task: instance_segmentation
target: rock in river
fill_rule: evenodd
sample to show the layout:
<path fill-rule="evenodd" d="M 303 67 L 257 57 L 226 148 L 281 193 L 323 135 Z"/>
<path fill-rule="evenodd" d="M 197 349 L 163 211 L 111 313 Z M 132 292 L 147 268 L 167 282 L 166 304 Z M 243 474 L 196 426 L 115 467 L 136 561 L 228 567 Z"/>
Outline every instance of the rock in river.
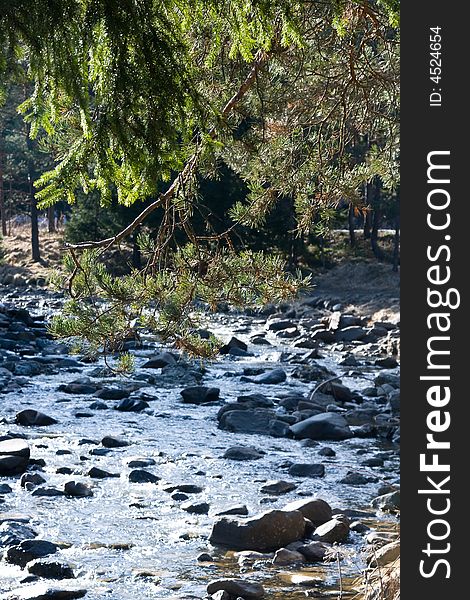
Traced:
<path fill-rule="evenodd" d="M 265 594 L 264 588 L 261 584 L 240 579 L 220 579 L 209 583 L 207 587 L 207 592 L 210 596 L 220 591 L 226 591 L 230 597 L 237 598 L 242 598 L 246 600 L 255 600 L 263 598 Z"/>
<path fill-rule="evenodd" d="M 337 413 L 329 412 L 316 415 L 290 426 L 290 430 L 296 438 L 304 439 L 307 438 L 317 440 L 343 440 L 352 437 L 352 433 L 344 417 Z"/>
<path fill-rule="evenodd" d="M 28 563 L 27 568 L 28 572 L 42 578 L 62 580 L 63 579 L 71 579 L 75 577 L 72 568 L 66 563 L 58 560 L 45 558 L 47 559 L 37 559 Z"/>
<path fill-rule="evenodd" d="M 300 511 L 271 510 L 247 519 L 232 519 L 225 517 L 215 522 L 210 537 L 211 543 L 233 549 L 262 551 L 276 549 L 287 545 L 302 538 L 305 531 L 305 519 Z"/>
<path fill-rule="evenodd" d="M 279 495 L 287 493 L 296 489 L 297 485 L 294 483 L 281 480 L 275 481 L 269 481 L 259 489 L 261 493 L 266 493 L 272 495 Z"/>
<path fill-rule="evenodd" d="M 224 453 L 223 458 L 232 460 L 243 461 L 256 460 L 261 458 L 265 453 L 251 446 L 235 446 L 230 448 Z"/>
<path fill-rule="evenodd" d="M 15 420 L 17 424 L 24 426 L 47 426 L 59 423 L 57 420 L 39 411 L 31 409 L 27 409 L 17 413 Z"/>
<path fill-rule="evenodd" d="M 0 476 L 10 476 L 8 475 L 23 473 L 28 465 L 30 454 L 30 450 L 28 444 L 22 439 L 7 439 L 0 442 Z"/>
<path fill-rule="evenodd" d="M 325 473 L 325 468 L 323 464 L 294 463 L 289 469 L 289 474 L 294 477 L 324 477 Z"/>
<path fill-rule="evenodd" d="M 278 368 L 271 371 L 252 378 L 243 376 L 239 379 L 244 382 L 252 382 L 250 383 L 269 385 L 278 384 L 283 382 L 287 379 L 287 375 L 283 368 Z"/>
<path fill-rule="evenodd" d="M 340 518 L 341 515 L 338 516 L 325 523 L 317 528 L 314 533 L 314 539 L 321 542 L 333 543 L 338 542 L 344 542 L 347 538 L 349 534 L 349 524 L 346 518 Z"/>
<path fill-rule="evenodd" d="M 16 546 L 9 547 L 5 553 L 4 558 L 7 562 L 24 567 L 29 562 L 35 559 L 44 557 L 57 552 L 58 548 L 55 544 L 45 540 L 32 539 L 23 541 Z"/>
<path fill-rule="evenodd" d="M 203 386 L 192 386 L 182 390 L 180 393 L 182 397 L 184 403 L 193 404 L 200 404 L 208 402 L 216 401 L 219 399 L 220 389 L 213 387 L 211 388 Z"/>
<path fill-rule="evenodd" d="M 72 600 L 84 597 L 88 591 L 84 589 L 66 589 L 52 588 L 45 584 L 39 583 L 34 585 L 20 588 L 4 594 L 0 596 L 0 600 Z"/>
<path fill-rule="evenodd" d="M 321 499 L 305 499 L 292 502 L 285 506 L 283 510 L 292 511 L 298 511 L 302 513 L 304 517 L 310 520 L 315 525 L 320 525 L 332 519 L 332 510 L 328 503 Z"/>

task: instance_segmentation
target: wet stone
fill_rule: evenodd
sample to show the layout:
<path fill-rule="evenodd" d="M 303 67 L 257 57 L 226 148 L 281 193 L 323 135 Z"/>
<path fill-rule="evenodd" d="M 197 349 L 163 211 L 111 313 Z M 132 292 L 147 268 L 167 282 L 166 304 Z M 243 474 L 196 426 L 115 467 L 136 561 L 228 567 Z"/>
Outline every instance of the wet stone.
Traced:
<path fill-rule="evenodd" d="M 215 522 L 209 539 L 212 544 L 224 546 L 233 549 L 262 551 L 276 549 L 287 545 L 302 538 L 305 532 L 305 519 L 299 511 L 272 510 L 244 520 L 224 517 Z"/>
<path fill-rule="evenodd" d="M 76 497 L 80 498 L 93 496 L 93 492 L 91 488 L 87 485 L 80 482 L 70 481 L 65 483 L 64 488 L 64 492 L 66 496 L 72 497 Z"/>
<path fill-rule="evenodd" d="M 183 403 L 192 404 L 202 404 L 208 402 L 213 402 L 219 400 L 220 389 L 215 387 L 196 386 L 192 386 L 182 390 L 180 393 L 181 394 Z"/>
<path fill-rule="evenodd" d="M 32 492 L 32 496 L 49 497 L 55 497 L 64 496 L 64 492 L 55 488 L 51 487 L 38 487 Z"/>
<path fill-rule="evenodd" d="M 332 510 L 329 504 L 325 501 L 321 499 L 310 498 L 308 499 L 292 501 L 283 509 L 289 511 L 299 511 L 307 519 L 316 525 L 322 524 L 328 521 L 332 518 Z"/>
<path fill-rule="evenodd" d="M 195 514 L 204 515 L 208 514 L 210 507 L 209 503 L 204 502 L 196 503 L 190 503 L 183 505 L 181 505 L 181 509 L 188 513 Z"/>
<path fill-rule="evenodd" d="M 297 487 L 296 483 L 280 480 L 275 481 L 271 481 L 267 483 L 260 488 L 260 492 L 263 493 L 275 495 L 279 495 L 287 493 L 296 489 Z"/>
<path fill-rule="evenodd" d="M 145 401 L 141 399 L 137 398 L 125 398 L 118 403 L 115 407 L 116 410 L 123 412 L 141 412 L 146 409 L 149 408 L 149 404 Z"/>
<path fill-rule="evenodd" d="M 17 413 L 15 419 L 16 423 L 23 426 L 32 427 L 39 427 L 52 425 L 58 423 L 57 420 L 39 411 L 31 409 L 27 409 Z"/>
<path fill-rule="evenodd" d="M 0 476 L 6 476 L 23 473 L 26 469 L 28 465 L 30 456 L 30 450 L 27 442 L 22 439 L 8 439 L 6 440 L 0 441 Z"/>
<path fill-rule="evenodd" d="M 249 513 L 248 509 L 246 505 L 237 505 L 225 509 L 221 511 L 216 513 L 216 516 L 227 516 L 232 515 L 247 516 Z"/>
<path fill-rule="evenodd" d="M 323 464 L 307 464 L 297 463 L 292 465 L 289 469 L 289 474 L 294 477 L 309 477 L 313 478 L 318 477 L 324 477 L 325 473 L 325 468 Z"/>
<path fill-rule="evenodd" d="M 34 585 L 20 588 L 4 594 L 0 596 L 0 600 L 72 600 L 84 597 L 87 593 L 87 589 L 63 589 L 51 587 L 45 584 L 39 583 Z"/>
<path fill-rule="evenodd" d="M 145 470 L 141 469 L 137 469 L 130 472 L 129 477 L 129 481 L 132 483 L 157 483 L 161 478 Z"/>
<path fill-rule="evenodd" d="M 37 534 L 34 530 L 25 524 L 13 522 L 5 522 L 0 525 L 0 548 L 6 548 L 12 546 L 16 546 L 23 541 L 35 538 Z"/>
<path fill-rule="evenodd" d="M 58 548 L 54 543 L 44 540 L 31 539 L 33 540 L 25 540 L 21 542 L 16 546 L 9 547 L 5 553 L 4 558 L 7 562 L 24 567 L 29 562 L 35 559 L 44 557 L 56 553 Z"/>
<path fill-rule="evenodd" d="M 316 528 L 313 536 L 315 540 L 323 542 L 334 543 L 344 542 L 348 538 L 349 532 L 349 524 L 346 519 L 342 519 L 338 518 L 334 518 Z"/>
<path fill-rule="evenodd" d="M 126 398 L 130 395 L 130 391 L 121 389 L 113 388 L 105 388 L 98 390 L 94 395 L 102 400 L 121 400 Z"/>
<path fill-rule="evenodd" d="M 258 450 L 252 446 L 248 447 L 244 446 L 235 446 L 230 448 L 224 453 L 223 458 L 233 460 L 239 461 L 243 461 L 258 460 L 264 456 L 265 452 Z"/>
<path fill-rule="evenodd" d="M 207 592 L 210 596 L 220 591 L 225 591 L 232 597 L 236 598 L 241 597 L 245 600 L 257 600 L 264 597 L 265 593 L 263 586 L 259 583 L 238 579 L 220 579 L 209 583 L 207 587 Z"/>
<path fill-rule="evenodd" d="M 75 577 L 71 566 L 66 563 L 57 560 L 49 559 L 37 559 L 27 564 L 27 568 L 28 572 L 42 578 L 62 580 L 63 579 L 71 579 Z"/>
<path fill-rule="evenodd" d="M 126 447 L 130 445 L 130 443 L 124 439 L 111 436 L 106 436 L 101 440 L 101 444 L 106 448 L 119 448 Z"/>
<path fill-rule="evenodd" d="M 101 479 L 110 478 L 118 478 L 121 476 L 118 474 L 109 472 L 96 467 L 92 467 L 87 473 L 89 477 Z"/>

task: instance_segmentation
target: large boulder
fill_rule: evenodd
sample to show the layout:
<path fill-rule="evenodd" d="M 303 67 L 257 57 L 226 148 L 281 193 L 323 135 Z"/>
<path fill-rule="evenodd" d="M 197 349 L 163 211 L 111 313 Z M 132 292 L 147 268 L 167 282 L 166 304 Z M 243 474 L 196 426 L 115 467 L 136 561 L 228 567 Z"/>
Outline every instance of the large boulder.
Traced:
<path fill-rule="evenodd" d="M 217 401 L 219 399 L 220 389 L 214 387 L 196 386 L 192 386 L 182 390 L 180 393 L 181 394 L 183 403 L 194 404 L 201 404 L 209 402 Z"/>
<path fill-rule="evenodd" d="M 353 435 L 344 417 L 337 413 L 329 412 L 316 415 L 290 426 L 290 430 L 295 437 L 301 439 L 307 438 L 317 440 L 342 440 L 350 438 Z"/>
<path fill-rule="evenodd" d="M 28 445 L 24 439 L 7 439 L 0 442 L 0 476 L 6 476 L 23 473 L 27 468 L 30 456 L 30 450 Z"/>
<path fill-rule="evenodd" d="M 3 594 L 0 596 L 0 600 L 72 600 L 84 597 L 87 593 L 87 590 L 83 589 L 62 589 L 51 587 L 46 584 L 38 583 L 31 586 L 22 587 Z"/>
<path fill-rule="evenodd" d="M 322 542 L 333 543 L 345 542 L 349 534 L 349 521 L 342 515 L 337 515 L 336 517 L 316 528 L 313 536 L 314 540 Z"/>
<path fill-rule="evenodd" d="M 302 513 L 304 517 L 310 520 L 315 525 L 320 525 L 332 519 L 332 509 L 328 503 L 321 499 L 300 499 L 292 502 L 285 506 L 283 510 L 290 511 L 298 511 Z"/>
<path fill-rule="evenodd" d="M 263 598 L 265 594 L 264 588 L 261 584 L 240 579 L 221 579 L 209 583 L 207 587 L 207 593 L 212 596 L 213 595 L 220 591 L 224 591 L 232 598 L 242 598 L 248 600 L 257 600 Z"/>
<path fill-rule="evenodd" d="M 7 549 L 3 558 L 8 562 L 23 567 L 29 562 L 35 559 L 41 558 L 57 552 L 58 547 L 50 541 L 35 539 L 21 541 L 17 546 L 12 546 Z"/>
<path fill-rule="evenodd" d="M 219 420 L 219 428 L 236 433 L 258 434 L 271 435 L 275 437 L 285 437 L 289 432 L 289 428 L 287 424 L 279 420 L 275 411 L 268 409 L 244 409 L 242 404 L 236 408 L 238 409 L 222 411 Z"/>
<path fill-rule="evenodd" d="M 249 377 L 243 376 L 240 380 L 244 382 L 249 382 L 257 384 L 271 385 L 283 383 L 286 379 L 287 375 L 283 368 L 276 368 L 271 371 L 259 375 L 255 377 Z"/>
<path fill-rule="evenodd" d="M 28 409 L 18 412 L 15 419 L 17 424 L 24 426 L 47 426 L 52 425 L 58 423 L 57 420 L 39 411 L 31 409 Z"/>
<path fill-rule="evenodd" d="M 304 536 L 306 524 L 304 517 L 300 511 L 271 510 L 244 520 L 224 517 L 215 523 L 209 539 L 215 545 L 220 545 L 232 549 L 261 551 L 278 549 L 300 539 Z"/>

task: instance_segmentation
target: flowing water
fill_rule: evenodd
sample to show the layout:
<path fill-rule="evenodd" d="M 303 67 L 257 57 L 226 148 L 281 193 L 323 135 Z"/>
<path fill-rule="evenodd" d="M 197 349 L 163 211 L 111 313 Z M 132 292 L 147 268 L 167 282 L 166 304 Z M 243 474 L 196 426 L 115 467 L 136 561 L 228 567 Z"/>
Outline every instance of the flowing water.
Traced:
<path fill-rule="evenodd" d="M 268 598 L 290 600 L 313 595 L 337 595 L 340 586 L 337 563 L 291 568 L 260 564 L 241 572 L 233 553 L 211 546 L 207 539 L 218 512 L 238 503 L 247 505 L 250 515 L 272 508 L 280 508 L 301 495 L 323 497 L 333 508 L 369 510 L 380 482 L 355 487 L 337 483 L 348 470 L 357 469 L 361 453 L 387 452 L 390 448 L 375 438 L 321 443 L 335 449 L 336 458 L 318 457 L 319 447 L 303 447 L 297 440 L 227 432 L 218 429 L 216 417 L 220 405 L 196 406 L 180 403 L 181 384 L 175 380 L 172 386 L 150 385 L 142 390 L 154 399 L 144 413 L 125 413 L 114 410 L 88 410 L 94 396 L 74 396 L 57 391 L 59 385 L 91 373 L 97 364 L 52 375 L 38 375 L 20 392 L 1 396 L 3 424 L 0 433 L 27 434 L 33 459 L 44 459 L 47 485 L 61 489 L 66 481 L 75 480 L 93 484 L 93 498 L 35 497 L 20 486 L 17 478 L 2 478 L 1 482 L 10 484 L 14 492 L 5 496 L 0 511 L 28 515 L 40 538 L 62 544 L 60 555 L 75 568 L 76 580 L 61 582 L 61 587 L 86 588 L 88 600 L 169 598 L 178 599 L 204 598 L 208 581 L 233 575 L 263 582 Z M 234 402 L 239 395 L 260 392 L 272 397 L 294 391 L 307 394 L 314 386 L 291 378 L 279 385 L 259 385 L 239 381 L 245 367 L 284 367 L 289 375 L 295 365 L 284 361 L 288 353 L 306 354 L 305 350 L 294 350 L 268 334 L 272 346 L 249 346 L 256 356 L 243 358 L 226 356 L 210 364 L 202 385 L 219 387 L 222 399 Z M 325 463 L 326 477 L 296 479 L 297 489 L 282 496 L 268 497 L 258 491 L 267 479 L 292 479 L 281 464 L 286 461 Z M 262 320 L 240 316 L 218 315 L 211 320 L 209 329 L 224 339 L 234 335 L 245 341 L 264 326 Z M 343 585 L 346 591 L 365 565 L 360 550 L 364 543 L 361 536 L 351 532 L 342 563 Z M 204 489 L 201 494 L 191 494 L 190 500 L 209 502 L 209 515 L 187 514 L 164 487 L 183 483 L 196 484 Z M 328 353 L 318 362 L 343 375 L 342 382 L 356 390 L 371 384 L 375 374 L 373 368 L 362 368 L 355 374 L 337 365 L 342 353 Z M 12 424 L 17 411 L 32 407 L 58 419 L 58 424 L 45 428 L 28 429 Z M 155 465 L 145 468 L 161 478 L 158 483 L 130 484 L 128 461 L 136 457 L 155 459 Z M 259 461 L 232 461 L 221 458 L 227 448 L 236 445 L 250 445 L 267 452 Z M 383 468 L 359 467 L 385 483 L 397 480 L 398 454 L 390 452 Z M 0 562 L 0 591 L 15 589 L 25 574 L 19 567 Z M 91 454 L 105 434 L 121 437 L 130 442 L 128 447 L 113 449 L 104 456 Z M 362 520 L 377 529 L 395 528 L 395 518 L 382 515 Z M 84 474 L 93 466 L 121 475 L 117 478 L 92 480 Z M 154 350 L 136 352 L 137 372 L 142 373 L 140 367 Z M 209 552 L 215 560 L 200 564 L 195 558 L 202 552 Z M 69 467 L 73 474 L 56 474 L 59 467 Z M 37 310 L 46 312 L 47 302 L 40 306 L 33 300 Z M 114 386 L 119 378 L 102 380 Z M 147 370 L 155 376 L 160 371 Z"/>

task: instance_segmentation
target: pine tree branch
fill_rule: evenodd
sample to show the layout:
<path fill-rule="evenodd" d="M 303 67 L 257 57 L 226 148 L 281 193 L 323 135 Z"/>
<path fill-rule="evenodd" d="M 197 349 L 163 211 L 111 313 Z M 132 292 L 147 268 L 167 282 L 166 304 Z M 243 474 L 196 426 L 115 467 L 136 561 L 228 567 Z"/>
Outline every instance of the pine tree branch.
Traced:
<path fill-rule="evenodd" d="M 188 181 L 196 169 L 201 152 L 201 146 L 199 146 L 187 162 L 183 169 L 175 178 L 166 192 L 161 194 L 158 198 L 141 212 L 130 224 L 115 235 L 108 238 L 96 241 L 87 241 L 75 244 L 66 244 L 63 248 L 73 250 L 82 250 L 96 248 L 103 248 L 106 250 L 127 237 L 152 213 L 172 198 L 180 187 Z M 222 109 L 221 114 L 223 120 L 232 112 L 256 81 L 256 77 L 260 69 L 265 65 L 268 60 L 269 56 L 267 52 L 260 50 L 256 55 L 251 69 L 245 79 L 236 92 L 229 100 Z M 218 137 L 218 130 L 214 125 L 209 132 L 210 138 L 214 140 Z"/>

